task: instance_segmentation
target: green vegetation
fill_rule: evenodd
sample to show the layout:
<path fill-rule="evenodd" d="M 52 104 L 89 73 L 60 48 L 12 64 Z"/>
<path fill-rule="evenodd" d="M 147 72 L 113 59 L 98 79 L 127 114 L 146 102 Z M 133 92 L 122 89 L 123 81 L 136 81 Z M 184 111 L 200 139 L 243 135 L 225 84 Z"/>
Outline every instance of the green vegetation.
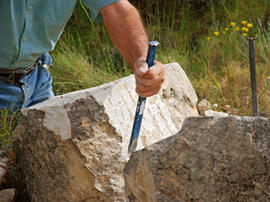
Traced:
<path fill-rule="evenodd" d="M 0 150 L 2 150 L 6 152 L 8 154 L 13 151 L 12 142 L 12 132 L 15 128 L 18 122 L 18 117 L 19 119 L 18 113 L 15 113 L 13 114 L 7 110 L 1 110 L 0 113 Z"/>
<path fill-rule="evenodd" d="M 157 58 L 164 63 L 177 62 L 184 68 L 197 92 L 199 99 L 206 98 L 212 103 L 220 104 L 217 109 L 238 115 L 251 115 L 251 97 L 249 69 L 248 46 L 247 36 L 256 36 L 256 54 L 258 81 L 258 94 L 260 114 L 264 116 L 270 116 L 270 109 L 267 103 L 270 101 L 269 94 L 270 76 L 270 34 L 269 27 L 270 5 L 269 1 L 261 0 L 244 1 L 236 0 L 204 1 L 184 2 L 179 0 L 170 2 L 158 0 L 153 1 L 147 0 L 145 1 L 132 1 L 140 10 L 151 40 L 157 40 L 162 44 L 159 48 Z M 79 3 L 64 33 L 53 54 L 54 66 L 51 70 L 54 80 L 54 89 L 56 93 L 60 94 L 79 89 L 92 87 L 127 75 L 131 73 L 126 63 L 111 42 L 102 23 L 93 23 L 80 3 Z"/>
<path fill-rule="evenodd" d="M 54 90 L 57 95 L 77 90 L 96 86 L 122 77 L 130 74 L 131 72 L 128 67 L 123 58 L 113 45 L 102 23 L 93 22 L 90 18 L 86 9 L 80 1 L 79 1 L 74 13 L 67 26 L 55 50 L 52 54 L 54 65 L 51 71 L 54 81 Z"/>
<path fill-rule="evenodd" d="M 217 103 L 219 107 L 215 110 L 227 111 L 237 115 L 251 115 L 251 94 L 249 76 L 248 43 L 243 33 L 256 37 L 256 57 L 257 63 L 259 111 L 262 116 L 270 116 L 270 65 L 270 2 L 266 0 L 250 0 L 188 1 L 178 0 L 174 1 L 156 0 L 136 1 L 132 1 L 140 10 L 151 40 L 158 40 L 161 44 L 158 51 L 157 59 L 164 63 L 177 62 L 183 67 L 190 79 L 200 99 L 207 98 L 212 104 Z M 56 48 L 52 53 L 54 64 L 51 70 L 54 81 L 54 91 L 58 95 L 76 90 L 93 87 L 109 81 L 115 80 L 131 73 L 126 63 L 113 45 L 102 23 L 94 23 L 89 17 L 86 10 L 79 1 L 76 7 L 74 14 L 70 20 Z M 0 147 L 9 151 L 11 133 L 17 120 L 14 115 L 9 115 L 5 112 L 1 112 Z M 249 28 L 246 24 L 242 24 L 242 20 L 250 23 L 254 26 Z M 250 29 L 242 31 L 242 26 Z M 230 22 L 236 23 L 233 27 Z"/>

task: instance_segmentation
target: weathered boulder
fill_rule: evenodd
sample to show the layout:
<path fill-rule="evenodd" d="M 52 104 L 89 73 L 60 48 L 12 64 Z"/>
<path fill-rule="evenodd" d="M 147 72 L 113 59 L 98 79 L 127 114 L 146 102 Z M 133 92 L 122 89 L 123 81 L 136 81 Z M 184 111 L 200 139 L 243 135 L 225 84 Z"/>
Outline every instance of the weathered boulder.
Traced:
<path fill-rule="evenodd" d="M 265 118 L 237 117 L 230 116 L 221 118 L 205 117 L 192 117 L 185 120 L 181 131 L 175 135 L 154 144 L 132 154 L 130 159 L 125 168 L 124 173 L 128 198 L 132 201 L 149 202 L 162 201 L 270 201 L 270 120 Z"/>
<path fill-rule="evenodd" d="M 23 110 L 21 120 L 15 132 L 18 149 L 17 153 L 21 168 L 26 181 L 28 191 L 32 201 L 126 201 L 124 187 L 123 168 L 128 159 L 127 150 L 138 98 L 135 92 L 134 75 L 101 86 L 56 97 L 37 105 Z M 166 65 L 166 80 L 160 94 L 147 99 L 147 103 L 138 144 L 138 148 L 142 148 L 159 140 L 174 134 L 180 129 L 183 121 L 186 117 L 198 115 L 196 107 L 197 97 L 193 88 L 183 70 L 177 63 Z"/>

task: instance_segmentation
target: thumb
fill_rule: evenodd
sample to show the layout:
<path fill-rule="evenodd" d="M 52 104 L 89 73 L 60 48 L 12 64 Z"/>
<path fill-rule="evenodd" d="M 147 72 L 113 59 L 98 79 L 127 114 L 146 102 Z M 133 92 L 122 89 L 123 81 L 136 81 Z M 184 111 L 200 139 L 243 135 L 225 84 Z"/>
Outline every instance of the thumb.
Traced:
<path fill-rule="evenodd" d="M 147 72 L 148 68 L 148 66 L 146 62 L 142 62 L 142 63 L 136 65 L 135 69 L 135 73 L 137 76 L 141 76 Z"/>

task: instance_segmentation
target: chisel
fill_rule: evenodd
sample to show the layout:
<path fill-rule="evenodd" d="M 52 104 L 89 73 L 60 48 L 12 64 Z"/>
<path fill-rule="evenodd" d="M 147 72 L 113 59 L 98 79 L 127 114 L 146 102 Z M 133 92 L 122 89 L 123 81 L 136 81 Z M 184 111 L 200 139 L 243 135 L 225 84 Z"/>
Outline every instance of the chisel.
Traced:
<path fill-rule="evenodd" d="M 146 98 L 143 98 L 139 96 L 136 109 L 135 117 L 134 119 L 132 131 L 128 148 L 128 153 L 131 153 L 136 149 L 140 131 L 142 119 L 146 101 Z M 153 67 L 157 47 L 159 44 L 159 42 L 155 41 L 151 41 L 150 43 L 149 41 L 149 46 L 146 61 L 147 64 L 149 69 L 152 65 Z"/>

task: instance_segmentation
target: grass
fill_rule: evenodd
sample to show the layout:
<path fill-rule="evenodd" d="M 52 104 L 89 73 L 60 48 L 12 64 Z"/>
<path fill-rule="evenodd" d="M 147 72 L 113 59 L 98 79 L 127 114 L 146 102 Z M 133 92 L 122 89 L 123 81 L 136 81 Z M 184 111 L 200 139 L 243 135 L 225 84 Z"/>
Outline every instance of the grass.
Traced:
<path fill-rule="evenodd" d="M 180 17 L 182 20 L 174 24 L 174 29 L 167 25 L 163 30 L 167 29 L 171 31 L 161 31 L 153 25 L 150 26 L 151 35 L 155 35 L 160 36 L 155 32 L 161 32 L 166 35 L 160 38 L 166 39 L 159 53 L 161 61 L 165 63 L 173 61 L 179 62 L 188 75 L 200 99 L 207 98 L 210 102 L 219 104 L 218 110 L 225 111 L 235 115 L 252 115 L 251 108 L 252 109 L 249 71 L 248 42 L 246 38 L 242 36 L 242 31 L 235 31 L 237 25 L 242 28 L 241 20 L 246 20 L 255 26 L 249 29 L 248 36 L 256 36 L 256 52 L 259 108 L 262 116 L 270 117 L 269 97 L 270 93 L 268 76 L 270 75 L 269 54 L 270 35 L 269 28 L 270 3 L 265 1 L 220 1 L 217 4 L 211 3 L 204 9 L 205 13 L 198 15 L 194 14 L 194 7 L 185 7 L 180 12 L 184 15 Z M 224 35 L 222 32 L 227 26 L 229 29 Z M 234 28 L 229 24 L 232 22 L 236 22 Z M 215 36 L 213 33 L 219 30 L 219 35 Z M 174 41 L 171 44 L 166 41 Z M 210 40 L 206 39 L 211 36 Z"/>
<path fill-rule="evenodd" d="M 269 79 L 267 79 L 270 74 L 270 39 L 269 24 L 270 6 L 268 2 L 261 0 L 257 1 L 239 0 L 215 1 L 198 1 L 194 3 L 188 3 L 180 1 L 169 3 L 165 1 L 145 1 L 131 1 L 139 7 L 151 39 L 160 41 L 161 45 L 156 58 L 164 63 L 177 62 L 182 66 L 190 79 L 200 99 L 207 98 L 210 102 L 219 104 L 217 110 L 228 112 L 235 115 L 251 115 L 252 104 L 251 99 L 249 68 L 248 45 L 247 38 L 243 36 L 242 27 L 247 27 L 240 22 L 245 20 L 254 25 L 246 34 L 256 37 L 256 52 L 259 108 L 262 116 L 270 117 L 269 96 Z M 127 75 L 131 73 L 126 63 L 111 42 L 102 24 L 93 23 L 80 3 L 76 8 L 75 12 L 53 54 L 55 68 L 51 69 L 54 80 L 54 89 L 57 95 L 80 89 L 92 87 Z M 220 32 L 218 36 L 213 35 L 216 31 Z M 231 22 L 235 22 L 235 26 L 230 26 Z M 228 28 L 225 34 L 221 33 Z M 239 27 L 239 31 L 234 30 Z M 208 41 L 207 37 L 212 37 Z"/>
<path fill-rule="evenodd" d="M 10 111 L 6 110 L 0 110 L 0 150 L 4 151 L 7 154 L 5 155 L 9 155 L 13 150 L 12 137 L 12 132 L 15 128 L 18 122 L 19 118 L 18 113 L 11 113 Z"/>
<path fill-rule="evenodd" d="M 56 50 L 53 55 L 54 63 L 57 68 L 51 68 L 51 73 L 54 79 L 53 88 L 56 95 L 57 95 L 81 89 L 89 88 L 90 87 L 99 85 L 103 83 L 118 79 L 122 76 L 117 73 L 111 73 L 101 68 L 97 68 L 95 65 L 90 63 L 88 58 L 84 53 L 80 53 L 78 50 L 74 50 L 70 49 L 68 45 L 64 42 L 60 42 L 61 47 Z M 72 64 L 70 60 L 70 59 L 72 59 Z"/>

